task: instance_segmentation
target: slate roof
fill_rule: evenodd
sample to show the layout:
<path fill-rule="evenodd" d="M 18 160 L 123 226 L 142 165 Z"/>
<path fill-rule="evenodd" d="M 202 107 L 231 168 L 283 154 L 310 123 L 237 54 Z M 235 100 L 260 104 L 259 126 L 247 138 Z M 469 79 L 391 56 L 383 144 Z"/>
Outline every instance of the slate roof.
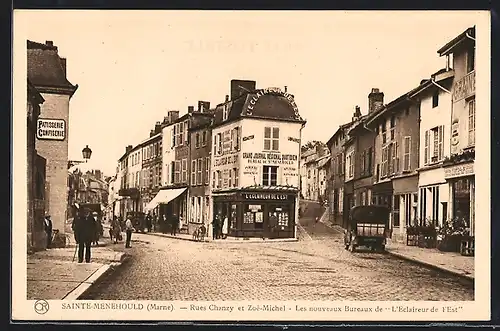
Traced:
<path fill-rule="evenodd" d="M 59 57 L 57 47 L 27 40 L 27 56 L 28 78 L 32 84 L 38 87 L 42 86 L 45 87 L 68 88 L 71 90 L 76 90 L 77 86 L 67 80 L 65 70 L 62 62 L 66 60 Z"/>
<path fill-rule="evenodd" d="M 284 96 L 276 93 L 268 93 L 260 96 L 256 101 L 252 111 L 248 111 L 248 106 L 252 105 L 250 101 L 257 98 L 258 89 L 244 94 L 235 99 L 229 101 L 222 104 L 217 105 L 214 116 L 214 125 L 216 126 L 223 123 L 223 111 L 226 104 L 229 109 L 227 121 L 231 121 L 242 117 L 251 118 L 256 118 L 287 121 L 305 123 L 303 119 Z"/>
<path fill-rule="evenodd" d="M 437 51 L 440 56 L 442 56 L 446 55 L 450 53 L 463 41 L 468 39 L 467 35 L 468 35 L 473 38 L 475 38 L 475 25 L 474 27 L 470 27 L 460 34 L 451 40 L 443 46 Z"/>

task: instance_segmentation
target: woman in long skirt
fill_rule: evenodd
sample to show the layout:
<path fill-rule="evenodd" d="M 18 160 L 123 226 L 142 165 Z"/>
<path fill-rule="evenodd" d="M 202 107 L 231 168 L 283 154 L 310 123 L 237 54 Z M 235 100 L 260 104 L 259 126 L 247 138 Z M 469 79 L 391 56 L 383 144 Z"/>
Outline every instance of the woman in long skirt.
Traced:
<path fill-rule="evenodd" d="M 223 221 L 222 228 L 222 238 L 225 239 L 227 238 L 228 230 L 228 219 L 226 216 Z"/>

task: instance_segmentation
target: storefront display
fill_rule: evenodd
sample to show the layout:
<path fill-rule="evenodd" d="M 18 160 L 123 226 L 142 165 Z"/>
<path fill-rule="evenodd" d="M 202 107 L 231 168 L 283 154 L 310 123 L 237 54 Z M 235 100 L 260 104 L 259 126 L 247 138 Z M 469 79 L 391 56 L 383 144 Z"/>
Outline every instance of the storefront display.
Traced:
<path fill-rule="evenodd" d="M 226 209 L 227 201 L 231 200 L 230 236 L 241 237 L 287 238 L 293 238 L 295 229 L 295 213 L 297 192 L 290 193 L 258 192 L 235 192 L 230 195 L 218 196 L 213 196 L 214 204 L 214 210 L 222 211 Z"/>

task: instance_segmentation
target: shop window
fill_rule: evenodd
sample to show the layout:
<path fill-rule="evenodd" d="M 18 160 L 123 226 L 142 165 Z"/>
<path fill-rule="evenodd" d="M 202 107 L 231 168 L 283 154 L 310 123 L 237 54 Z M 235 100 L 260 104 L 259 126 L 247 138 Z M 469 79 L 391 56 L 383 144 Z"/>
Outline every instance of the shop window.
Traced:
<path fill-rule="evenodd" d="M 263 176 L 262 185 L 267 186 L 275 186 L 277 185 L 277 181 L 278 167 L 276 166 L 263 166 Z"/>
<path fill-rule="evenodd" d="M 284 228 L 289 226 L 289 214 L 288 209 L 284 206 L 272 205 L 270 206 L 269 217 L 269 222 L 271 227 L 276 226 L 279 228 Z"/>
<path fill-rule="evenodd" d="M 464 220 L 469 228 L 471 224 L 471 205 L 471 181 L 467 178 L 463 178 L 453 182 L 452 186 L 453 194 L 453 216 L 460 220 Z"/>
<path fill-rule="evenodd" d="M 474 146 L 475 144 L 475 119 L 476 115 L 475 110 L 475 99 L 473 99 L 468 102 L 468 145 L 470 146 Z"/>
<path fill-rule="evenodd" d="M 262 205 L 252 204 L 246 204 L 245 209 L 243 221 L 243 226 L 247 228 L 249 227 L 253 227 L 256 229 L 263 229 L 263 225 L 264 221 L 263 218 Z"/>
<path fill-rule="evenodd" d="M 230 229 L 236 229 L 237 221 L 237 205 L 235 204 L 231 204 L 231 210 L 230 225 Z"/>
<path fill-rule="evenodd" d="M 265 127 L 264 130 L 264 150 L 268 151 L 270 150 L 275 151 L 279 151 L 279 128 L 277 127 Z"/>
<path fill-rule="evenodd" d="M 401 196 L 399 195 L 394 195 L 393 210 L 393 226 L 395 227 L 399 227 L 400 225 L 400 202 Z"/>

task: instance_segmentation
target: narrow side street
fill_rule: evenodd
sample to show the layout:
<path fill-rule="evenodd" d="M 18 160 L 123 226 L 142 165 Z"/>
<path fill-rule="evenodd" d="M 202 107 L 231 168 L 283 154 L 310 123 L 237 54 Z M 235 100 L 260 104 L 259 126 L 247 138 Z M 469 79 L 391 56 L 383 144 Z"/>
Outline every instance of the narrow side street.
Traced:
<path fill-rule="evenodd" d="M 89 292 L 81 299 L 120 300 L 336 300 L 474 300 L 473 284 L 461 278 L 439 272 L 389 255 L 360 250 L 353 254 L 345 250 L 342 243 L 342 234 L 320 222 L 316 222 L 314 214 L 305 212 L 301 220 L 301 229 L 298 242 L 270 243 L 199 243 L 160 237 L 144 234 L 134 234 L 132 249 L 127 251 L 132 256 L 120 269 Z M 125 250 L 120 244 L 114 249 Z"/>

